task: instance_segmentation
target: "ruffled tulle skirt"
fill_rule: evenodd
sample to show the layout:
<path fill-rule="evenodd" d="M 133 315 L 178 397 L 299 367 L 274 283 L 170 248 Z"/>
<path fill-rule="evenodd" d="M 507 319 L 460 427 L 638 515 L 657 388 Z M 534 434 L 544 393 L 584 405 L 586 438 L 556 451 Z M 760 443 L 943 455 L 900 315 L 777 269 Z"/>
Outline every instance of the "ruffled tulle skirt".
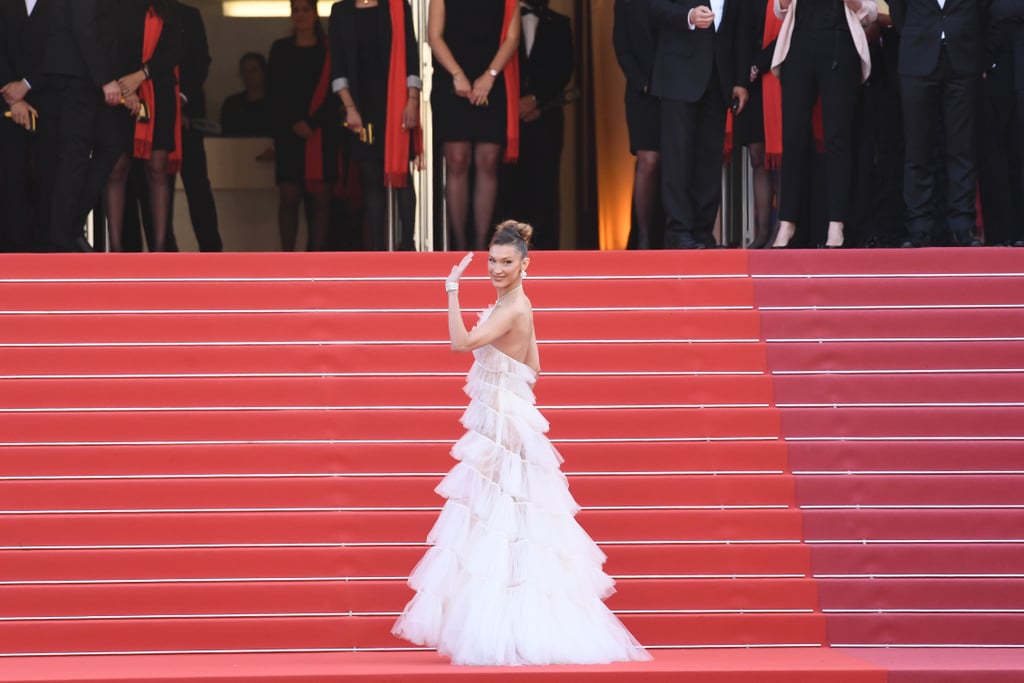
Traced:
<path fill-rule="evenodd" d="M 457 664 L 473 665 L 578 664 L 651 659 L 646 652 L 602 601 L 614 592 L 614 581 L 602 571 L 605 555 L 574 519 L 578 508 L 560 468 L 562 458 L 545 435 L 548 425 L 534 405 L 532 369 L 489 346 L 478 350 L 465 389 L 471 400 L 461 420 L 467 431 L 451 450 L 457 463 L 435 490 L 447 500 L 426 541 L 431 546 L 409 577 L 409 584 L 416 592 L 393 628 L 393 634 L 419 645 L 434 647 Z"/>

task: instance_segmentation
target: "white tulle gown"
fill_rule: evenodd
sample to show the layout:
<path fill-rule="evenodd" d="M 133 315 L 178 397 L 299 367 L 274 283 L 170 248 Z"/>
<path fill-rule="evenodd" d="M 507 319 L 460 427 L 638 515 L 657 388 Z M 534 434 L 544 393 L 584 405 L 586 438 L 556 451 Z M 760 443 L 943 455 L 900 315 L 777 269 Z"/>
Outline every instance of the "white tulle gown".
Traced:
<path fill-rule="evenodd" d="M 415 644 L 433 647 L 459 665 L 511 665 L 588 664 L 651 659 L 646 651 L 602 602 L 614 591 L 614 581 L 601 570 L 606 556 L 574 519 L 578 507 L 559 468 L 562 459 L 545 434 L 549 425 L 534 405 L 532 369 L 489 345 L 477 350 L 464 390 L 471 400 L 460 421 L 469 430 L 455 443 L 451 454 L 458 462 L 435 490 L 447 500 L 426 541 L 431 545 L 408 579 L 416 593 L 396 623 L 392 633 Z"/>

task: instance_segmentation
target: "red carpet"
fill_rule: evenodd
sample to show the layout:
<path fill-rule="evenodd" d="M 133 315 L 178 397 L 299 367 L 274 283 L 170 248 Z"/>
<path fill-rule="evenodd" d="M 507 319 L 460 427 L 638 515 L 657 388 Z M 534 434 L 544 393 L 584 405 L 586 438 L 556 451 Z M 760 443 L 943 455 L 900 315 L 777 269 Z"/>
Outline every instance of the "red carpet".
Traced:
<path fill-rule="evenodd" d="M 928 653 L 979 683 L 997 682 L 1020 661 L 1001 648 L 997 666 L 959 655 L 963 645 L 1019 645 L 1024 610 L 1021 469 L 1024 355 L 1022 265 L 1012 250 L 922 250 L 911 253 L 536 253 L 528 287 L 535 306 L 544 373 L 536 391 L 588 531 L 603 547 L 620 590 L 608 603 L 656 655 L 653 664 L 480 670 L 451 668 L 432 653 L 403 653 L 388 629 L 410 593 L 404 584 L 441 502 L 431 490 L 452 463 L 446 451 L 458 435 L 468 357 L 448 351 L 440 281 L 452 261 L 448 254 L 41 256 L 0 258 L 0 554 L 0 679 L 15 681 L 245 680 L 249 681 L 486 679 L 773 681 L 932 681 Z M 959 649 L 906 650 L 888 659 L 860 647 L 844 653 L 825 645 L 952 645 Z M 477 309 L 493 298 L 479 262 L 462 300 Z M 88 653 L 224 652 L 205 654 L 19 658 L 11 655 Z"/>

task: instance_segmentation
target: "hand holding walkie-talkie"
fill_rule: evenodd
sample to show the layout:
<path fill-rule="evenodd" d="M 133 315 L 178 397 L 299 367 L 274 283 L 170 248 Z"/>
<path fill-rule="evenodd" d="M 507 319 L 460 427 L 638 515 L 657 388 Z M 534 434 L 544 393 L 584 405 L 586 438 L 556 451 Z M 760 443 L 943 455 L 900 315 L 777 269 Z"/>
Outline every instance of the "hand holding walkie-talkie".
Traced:
<path fill-rule="evenodd" d="M 26 102 L 20 101 L 11 105 L 11 108 L 4 112 L 3 116 L 7 119 L 31 132 L 35 132 L 37 128 L 38 118 L 38 112 L 30 105 Z M 18 106 L 23 104 L 23 108 Z"/>

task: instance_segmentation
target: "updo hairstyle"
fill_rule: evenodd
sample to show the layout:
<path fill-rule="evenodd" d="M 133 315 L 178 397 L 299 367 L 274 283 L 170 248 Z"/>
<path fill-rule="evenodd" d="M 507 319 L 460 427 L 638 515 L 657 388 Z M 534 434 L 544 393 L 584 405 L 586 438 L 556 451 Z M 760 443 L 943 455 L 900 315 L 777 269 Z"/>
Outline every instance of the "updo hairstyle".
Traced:
<path fill-rule="evenodd" d="M 528 224 L 512 220 L 506 220 L 497 225 L 489 246 L 513 245 L 519 252 L 521 258 L 525 258 L 527 254 L 533 232 L 533 228 Z"/>

